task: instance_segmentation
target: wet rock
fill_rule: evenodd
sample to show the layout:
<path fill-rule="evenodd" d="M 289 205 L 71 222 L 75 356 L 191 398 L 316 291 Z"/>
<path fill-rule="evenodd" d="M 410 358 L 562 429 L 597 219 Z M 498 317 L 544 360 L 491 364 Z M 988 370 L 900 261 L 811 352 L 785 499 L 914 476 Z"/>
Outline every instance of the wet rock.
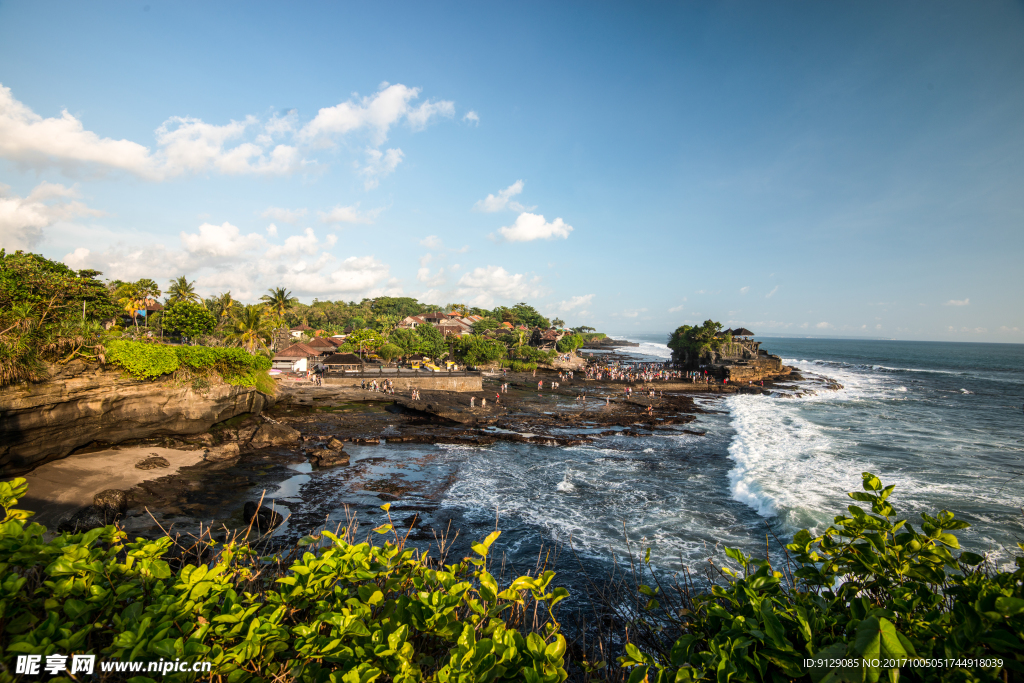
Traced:
<path fill-rule="evenodd" d="M 170 463 L 166 458 L 154 455 L 135 464 L 136 469 L 147 470 L 169 467 Z"/>
<path fill-rule="evenodd" d="M 349 454 L 340 449 L 327 448 L 329 449 L 319 449 L 312 452 L 309 460 L 318 468 L 344 465 L 348 465 L 350 460 Z"/>
<path fill-rule="evenodd" d="M 338 451 L 343 450 L 343 443 L 333 436 L 327 443 L 327 448 L 332 450 L 336 450 Z"/>
<path fill-rule="evenodd" d="M 113 523 L 114 519 L 107 520 L 108 515 L 102 511 L 93 506 L 90 506 L 80 509 L 60 519 L 57 524 L 57 530 L 61 532 L 78 533 L 105 526 L 109 523 Z"/>
<path fill-rule="evenodd" d="M 203 458 L 208 461 L 219 461 L 228 460 L 239 457 L 240 449 L 238 442 L 231 442 L 209 449 Z"/>
<path fill-rule="evenodd" d="M 129 496 L 126 491 L 115 489 L 108 489 L 94 495 L 93 503 L 94 507 L 101 512 L 111 517 L 122 515 L 127 510 L 129 503 Z"/>
<path fill-rule="evenodd" d="M 265 423 L 257 430 L 252 439 L 251 446 L 258 448 L 270 446 L 281 446 L 294 444 L 300 440 L 301 436 L 300 432 L 284 424 Z"/>
<path fill-rule="evenodd" d="M 273 529 L 281 524 L 284 518 L 276 511 L 266 506 L 257 507 L 257 503 L 250 501 L 245 503 L 243 510 L 243 517 L 246 524 L 251 524 L 261 532 L 265 532 Z"/>

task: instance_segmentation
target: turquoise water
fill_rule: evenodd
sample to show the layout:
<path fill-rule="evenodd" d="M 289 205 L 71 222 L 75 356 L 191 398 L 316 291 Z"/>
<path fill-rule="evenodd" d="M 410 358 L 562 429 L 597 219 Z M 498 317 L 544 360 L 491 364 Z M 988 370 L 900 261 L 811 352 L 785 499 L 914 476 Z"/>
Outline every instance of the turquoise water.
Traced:
<path fill-rule="evenodd" d="M 473 453 L 451 450 L 460 476 L 442 503 L 467 522 L 493 525 L 499 511 L 511 555 L 535 553 L 538 541 L 571 542 L 578 552 L 596 560 L 623 552 L 625 536 L 652 548 L 652 557 L 667 570 L 720 554 L 722 544 L 764 554 L 766 526 L 785 536 L 803 527 L 823 528 L 851 502 L 844 493 L 860 489 L 861 473 L 867 470 L 898 486 L 892 500 L 916 524 L 920 512 L 949 509 L 973 525 L 960 535 L 965 548 L 988 553 L 1001 566 L 1010 562 L 1018 540 L 1024 540 L 1024 409 L 1024 345 L 1004 345 L 764 338 L 764 346 L 807 374 L 806 388 L 821 388 L 820 375 L 839 381 L 844 388 L 796 397 L 794 391 L 772 396 L 736 396 L 704 403 L 713 413 L 701 416 L 695 426 L 708 431 L 704 437 L 681 434 L 639 438 L 610 437 L 588 446 L 562 448 L 499 444 Z M 667 358 L 666 335 L 633 336 L 643 344 L 630 350 L 640 359 Z"/>

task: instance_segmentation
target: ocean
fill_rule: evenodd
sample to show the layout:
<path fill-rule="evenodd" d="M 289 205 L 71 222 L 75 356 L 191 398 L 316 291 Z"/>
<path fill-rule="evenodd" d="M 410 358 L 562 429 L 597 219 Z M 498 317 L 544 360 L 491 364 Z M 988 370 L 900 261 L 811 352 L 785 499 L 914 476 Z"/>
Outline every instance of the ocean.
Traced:
<path fill-rule="evenodd" d="M 762 347 L 799 369 L 818 390 L 814 394 L 740 395 L 699 401 L 709 412 L 687 427 L 707 432 L 703 437 L 687 434 L 605 438 L 593 444 L 564 448 L 502 443 L 480 449 L 449 448 L 446 456 L 457 473 L 441 504 L 463 525 L 506 530 L 499 547 L 511 561 L 530 564 L 542 545 L 569 548 L 594 568 L 625 554 L 627 538 L 634 553 L 649 546 L 655 567 L 670 572 L 720 556 L 725 545 L 764 557 L 767 531 L 784 538 L 803 528 L 822 530 L 852 502 L 845 492 L 860 490 L 861 472 L 870 471 L 896 488 L 891 500 L 903 517 L 919 527 L 920 513 L 948 509 L 973 526 L 959 533 L 963 548 L 987 554 L 998 567 L 1009 567 L 1024 533 L 1024 345 L 778 338 L 764 338 Z M 641 346 L 626 349 L 639 360 L 665 360 L 667 334 L 627 337 Z M 820 375 L 838 381 L 843 389 L 821 391 Z"/>

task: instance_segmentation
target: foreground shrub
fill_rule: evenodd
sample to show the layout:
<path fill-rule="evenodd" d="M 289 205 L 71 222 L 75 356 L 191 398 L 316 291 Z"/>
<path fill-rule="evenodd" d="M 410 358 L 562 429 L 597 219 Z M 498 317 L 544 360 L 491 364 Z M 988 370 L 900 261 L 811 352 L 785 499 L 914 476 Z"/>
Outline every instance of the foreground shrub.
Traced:
<path fill-rule="evenodd" d="M 817 538 L 802 529 L 786 547 L 790 560 L 775 571 L 768 560 L 756 560 L 730 548 L 725 552 L 741 567 L 741 573 L 723 568 L 726 583 L 696 595 L 687 588 L 639 585 L 631 629 L 641 647 L 630 643 L 619 663 L 630 671 L 629 681 L 750 680 L 759 681 L 810 680 L 814 683 L 896 681 L 902 676 L 910 680 L 958 681 L 1021 680 L 1024 675 L 1024 557 L 1017 557 L 1015 572 L 984 570 L 984 557 L 970 552 L 951 553 L 960 546 L 952 531 L 969 527 L 948 511 L 922 516 L 921 532 L 902 520 L 888 501 L 894 486 L 884 487 L 875 475 L 863 473 L 863 491 L 849 494 L 854 500 L 869 504 L 870 512 L 854 504 Z M 665 640 L 667 632 L 679 637 Z"/>
<path fill-rule="evenodd" d="M 435 569 L 426 557 L 405 549 L 400 536 L 382 546 L 352 543 L 327 531 L 302 539 L 303 555 L 288 564 L 277 558 L 260 558 L 247 544 L 206 542 L 202 549 L 217 552 L 211 562 L 172 568 L 171 539 L 126 541 L 126 535 L 112 526 L 45 541 L 46 528 L 25 522 L 30 514 L 13 508 L 27 489 L 24 479 L 0 484 L 0 502 L 6 513 L 0 528 L 0 626 L 4 636 L 0 658 L 9 668 L 17 654 L 94 653 L 102 660 L 145 661 L 181 659 L 212 662 L 212 675 L 224 681 L 285 680 L 366 683 L 373 681 L 521 681 L 559 683 L 567 677 L 562 663 L 566 645 L 550 609 L 568 593 L 550 586 L 554 572 L 519 577 L 502 590 L 486 567 L 487 554 L 499 531 L 472 547 L 479 557 Z M 162 681 L 198 681 L 199 673 L 170 673 Z M 536 622 L 537 607 L 543 602 L 547 618 Z M 390 524 L 374 530 L 381 534 L 395 533 Z"/>

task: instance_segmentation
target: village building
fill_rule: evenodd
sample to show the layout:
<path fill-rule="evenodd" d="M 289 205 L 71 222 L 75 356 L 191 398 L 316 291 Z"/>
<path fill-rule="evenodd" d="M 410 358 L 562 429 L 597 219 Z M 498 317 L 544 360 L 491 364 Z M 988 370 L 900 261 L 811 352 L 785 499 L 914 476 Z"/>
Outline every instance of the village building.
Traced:
<path fill-rule="evenodd" d="M 293 338 L 302 336 L 306 333 L 313 330 L 307 325 L 303 323 L 291 328 L 290 329 L 290 334 Z"/>
<path fill-rule="evenodd" d="M 329 356 L 322 361 L 325 369 L 328 373 L 345 372 L 358 372 L 364 370 L 364 361 L 357 355 L 350 353 L 336 353 Z"/>
<path fill-rule="evenodd" d="M 332 353 L 322 348 L 315 348 L 303 343 L 296 343 L 276 353 L 272 359 L 272 368 L 294 372 L 305 372 L 312 369 L 315 364 Z"/>
<path fill-rule="evenodd" d="M 564 331 L 560 331 L 553 328 L 545 330 L 539 328 L 535 328 L 529 342 L 531 346 L 537 347 L 542 350 L 552 350 L 556 349 L 557 343 L 565 335 Z"/>

